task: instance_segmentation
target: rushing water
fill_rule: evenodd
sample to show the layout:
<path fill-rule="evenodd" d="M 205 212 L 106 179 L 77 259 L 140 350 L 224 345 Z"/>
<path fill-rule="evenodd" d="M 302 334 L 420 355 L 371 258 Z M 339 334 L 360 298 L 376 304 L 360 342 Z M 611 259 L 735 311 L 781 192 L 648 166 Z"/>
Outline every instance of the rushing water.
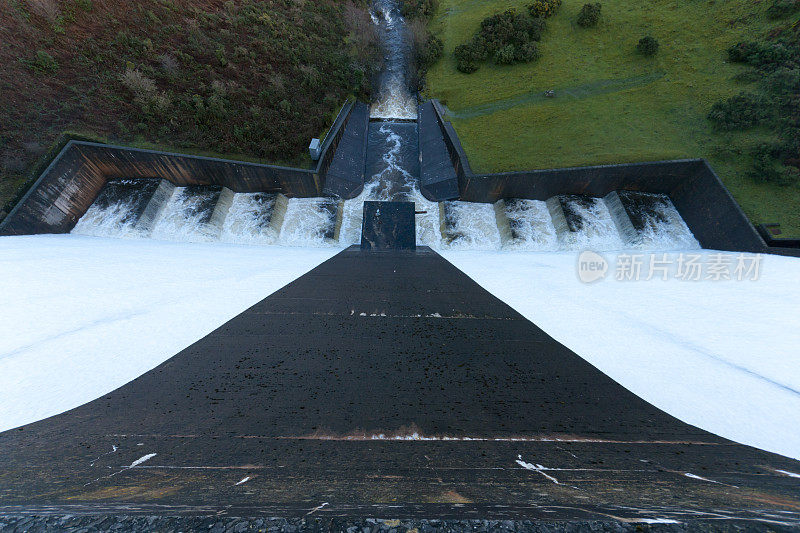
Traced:
<path fill-rule="evenodd" d="M 410 81 L 408 75 L 412 50 L 408 29 L 399 7 L 399 0 L 374 0 L 370 11 L 373 22 L 377 25 L 384 54 L 384 65 L 378 81 L 377 97 L 371 108 L 371 117 L 393 119 L 417 119 L 417 104 L 416 97 L 410 89 Z"/>

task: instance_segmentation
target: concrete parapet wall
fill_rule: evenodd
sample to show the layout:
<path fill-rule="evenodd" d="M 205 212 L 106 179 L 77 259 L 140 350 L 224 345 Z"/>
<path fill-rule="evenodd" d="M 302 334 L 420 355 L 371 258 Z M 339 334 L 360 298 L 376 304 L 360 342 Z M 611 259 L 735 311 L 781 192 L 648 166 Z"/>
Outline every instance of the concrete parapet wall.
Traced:
<path fill-rule="evenodd" d="M 433 100 L 433 107 L 456 173 L 461 200 L 475 202 L 495 202 L 500 199 L 515 198 L 542 200 L 561 194 L 577 194 L 602 197 L 616 190 L 626 190 L 667 194 L 703 248 L 731 251 L 764 252 L 776 253 L 774 248 L 769 248 L 706 160 L 698 159 L 525 171 L 493 174 L 476 174 L 472 172 L 466 155 L 450 122 L 445 120 L 442 105 Z"/>
<path fill-rule="evenodd" d="M 280 192 L 291 197 L 309 197 L 323 195 L 325 175 L 353 107 L 353 103 L 347 103 L 341 110 L 322 147 L 321 156 L 315 169 L 303 169 L 261 164 L 79 141 L 69 141 L 63 149 L 0 224 L 0 235 L 14 235 L 48 233 L 68 233 L 90 206 L 107 180 L 117 178 L 164 178 L 176 186 L 197 185 L 220 185 L 237 192 Z"/>

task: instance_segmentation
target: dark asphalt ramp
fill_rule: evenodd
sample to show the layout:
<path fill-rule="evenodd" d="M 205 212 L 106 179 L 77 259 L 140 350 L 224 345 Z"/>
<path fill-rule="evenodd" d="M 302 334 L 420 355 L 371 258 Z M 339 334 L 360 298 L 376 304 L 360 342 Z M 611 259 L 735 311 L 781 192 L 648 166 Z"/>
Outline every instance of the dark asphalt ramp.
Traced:
<path fill-rule="evenodd" d="M 697 512 L 759 518 L 778 510 L 782 520 L 800 520 L 800 481 L 780 472 L 800 472 L 799 462 L 730 442 L 681 422 L 636 397 L 550 337 L 430 250 L 411 252 L 364 252 L 351 247 L 256 305 L 148 373 L 106 396 L 59 416 L 0 435 L 0 513 L 23 509 L 79 512 L 168 512 L 177 513 L 304 514 L 326 502 L 315 514 L 402 516 L 493 516 L 555 518 L 658 516 L 684 517 Z M 414 435 L 450 440 L 405 441 L 372 439 Z"/>

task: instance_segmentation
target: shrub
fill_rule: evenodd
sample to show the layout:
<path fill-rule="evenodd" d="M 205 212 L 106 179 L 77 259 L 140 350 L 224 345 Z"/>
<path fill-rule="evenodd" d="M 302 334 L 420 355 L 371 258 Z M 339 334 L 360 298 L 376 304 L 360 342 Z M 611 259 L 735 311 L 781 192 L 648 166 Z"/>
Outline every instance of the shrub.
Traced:
<path fill-rule="evenodd" d="M 457 70 L 463 73 L 469 74 L 474 72 L 479 69 L 479 64 L 473 60 L 467 59 L 458 59 L 457 62 Z"/>
<path fill-rule="evenodd" d="M 143 74 L 138 70 L 127 68 L 125 72 L 120 75 L 120 80 L 125 87 L 135 96 L 139 96 L 151 94 L 157 89 L 154 81 Z"/>
<path fill-rule="evenodd" d="M 766 43 L 746 42 L 739 42 L 728 49 L 728 54 L 729 60 L 733 62 L 746 63 L 758 68 L 768 68 L 780 65 L 794 63 L 800 65 L 800 45 L 790 40 L 778 40 Z"/>
<path fill-rule="evenodd" d="M 797 168 L 785 165 L 776 159 L 780 151 L 777 146 L 770 144 L 760 144 L 753 152 L 754 161 L 752 170 L 750 172 L 750 177 L 756 181 L 772 183 L 785 186 L 797 182 L 799 176 Z"/>
<path fill-rule="evenodd" d="M 485 48 L 473 40 L 472 42 L 460 45 L 455 48 L 454 53 L 457 63 L 457 69 L 464 73 L 471 73 L 477 71 L 479 67 L 479 63 L 486 58 Z"/>
<path fill-rule="evenodd" d="M 530 15 L 535 18 L 548 18 L 556 14 L 562 4 L 562 0 L 533 0 L 533 2 L 527 6 Z"/>
<path fill-rule="evenodd" d="M 658 52 L 659 48 L 659 44 L 657 40 L 651 36 L 646 36 L 640 39 L 636 47 L 637 51 L 641 54 L 645 56 L 653 56 Z"/>
<path fill-rule="evenodd" d="M 36 72 L 45 73 L 54 73 L 58 68 L 58 63 L 50 54 L 43 50 L 38 50 L 34 59 L 30 60 L 26 59 L 19 60 L 30 69 Z"/>
<path fill-rule="evenodd" d="M 496 14 L 483 20 L 479 34 L 486 44 L 487 53 L 492 54 L 509 44 L 520 45 L 530 41 L 540 41 L 544 27 L 544 19 L 536 19 L 517 13 L 513 10 L 508 10 L 502 13 Z"/>
<path fill-rule="evenodd" d="M 545 24 L 543 18 L 532 18 L 526 15 L 517 13 L 513 10 L 509 10 L 490 16 L 482 21 L 479 32 L 475 35 L 471 41 L 457 47 L 454 52 L 457 62 L 458 71 L 469 73 L 476 71 L 479 67 L 479 63 L 491 57 L 497 65 L 506 65 L 518 62 L 529 62 L 539 58 L 539 51 L 535 43 L 541 39 Z"/>
<path fill-rule="evenodd" d="M 758 124 L 767 117 L 767 108 L 762 98 L 756 95 L 744 93 L 714 104 L 707 118 L 713 122 L 718 129 L 730 131 L 731 130 L 740 130 L 749 128 Z"/>
<path fill-rule="evenodd" d="M 429 19 L 433 16 L 438 8 L 438 0 L 403 0 L 401 10 L 403 16 L 407 17 Z"/>
<path fill-rule="evenodd" d="M 541 54 L 536 43 L 534 42 L 528 42 L 516 48 L 515 53 L 515 61 L 526 63 L 538 60 Z"/>
<path fill-rule="evenodd" d="M 735 63 L 748 63 L 751 56 L 755 53 L 758 48 L 758 44 L 754 42 L 740 42 L 730 47 L 727 51 L 729 60 Z"/>
<path fill-rule="evenodd" d="M 441 57 L 443 53 L 443 42 L 437 36 L 429 35 L 426 41 L 423 49 L 418 56 L 420 65 L 424 68 L 428 68 L 436 63 Z"/>
<path fill-rule="evenodd" d="M 582 27 L 585 28 L 596 26 L 599 21 L 602 7 L 600 2 L 594 3 L 584 4 L 577 18 L 577 24 Z"/>
<path fill-rule="evenodd" d="M 498 65 L 509 65 L 515 63 L 515 48 L 513 44 L 509 44 L 504 47 L 496 51 L 493 58 L 494 63 Z"/>
<path fill-rule="evenodd" d="M 773 0 L 772 4 L 767 11 L 768 16 L 773 19 L 779 19 L 784 18 L 799 10 L 800 10 L 800 0 Z"/>

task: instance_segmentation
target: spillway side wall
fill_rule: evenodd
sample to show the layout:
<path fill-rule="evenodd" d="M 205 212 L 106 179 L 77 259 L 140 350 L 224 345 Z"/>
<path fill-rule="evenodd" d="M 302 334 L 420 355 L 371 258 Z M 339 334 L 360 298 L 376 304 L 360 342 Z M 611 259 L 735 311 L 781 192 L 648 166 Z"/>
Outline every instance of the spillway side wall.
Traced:
<path fill-rule="evenodd" d="M 77 141 L 70 141 L 0 224 L 0 235 L 15 235 L 69 232 L 95 199 L 107 180 L 117 178 L 163 178 L 177 186 L 194 185 L 220 185 L 237 192 L 281 192 L 287 196 L 302 197 L 319 196 L 322 192 L 322 181 L 317 173 L 313 170 L 259 164 Z"/>
<path fill-rule="evenodd" d="M 450 122 L 445 120 L 441 104 L 434 102 L 434 109 L 451 159 L 456 172 L 461 200 L 472 202 L 495 202 L 501 199 L 520 198 L 544 201 L 553 196 L 564 194 L 577 194 L 602 197 L 616 190 L 626 190 L 667 194 L 703 248 L 730 251 L 783 253 L 783 251 L 769 248 L 706 160 L 696 159 L 525 171 L 480 175 L 472 172 L 465 153 Z"/>

